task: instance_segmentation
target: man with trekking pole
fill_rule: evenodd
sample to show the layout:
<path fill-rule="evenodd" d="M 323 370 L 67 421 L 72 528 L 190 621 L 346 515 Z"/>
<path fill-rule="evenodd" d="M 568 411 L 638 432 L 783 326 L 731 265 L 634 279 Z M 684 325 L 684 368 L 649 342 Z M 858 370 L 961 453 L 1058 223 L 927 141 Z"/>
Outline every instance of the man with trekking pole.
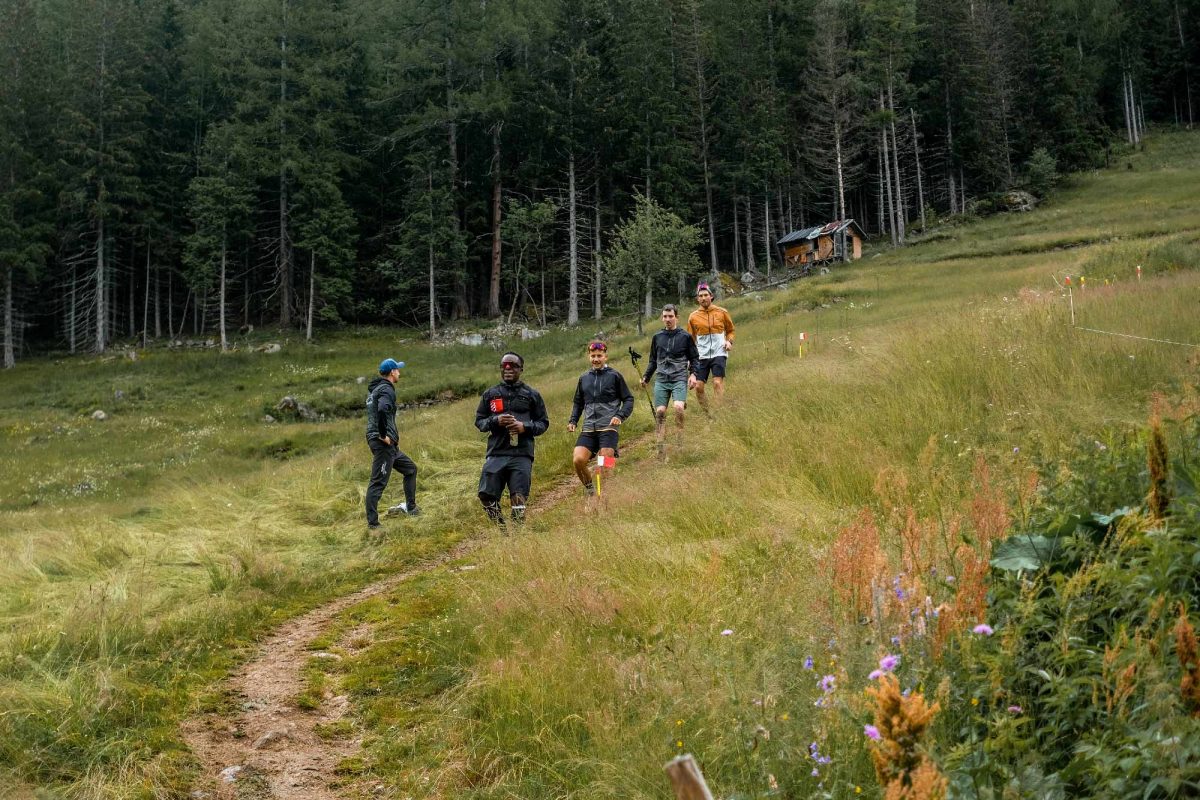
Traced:
<path fill-rule="evenodd" d="M 655 376 L 652 404 L 655 416 L 657 445 L 660 457 L 665 451 L 665 421 L 668 402 L 673 404 L 678 438 L 682 436 L 688 385 L 694 374 L 699 358 L 695 342 L 687 332 L 678 327 L 677 309 L 672 303 L 662 308 L 663 329 L 654 335 L 651 342 L 648 367 L 639 382 L 643 388 Z"/>

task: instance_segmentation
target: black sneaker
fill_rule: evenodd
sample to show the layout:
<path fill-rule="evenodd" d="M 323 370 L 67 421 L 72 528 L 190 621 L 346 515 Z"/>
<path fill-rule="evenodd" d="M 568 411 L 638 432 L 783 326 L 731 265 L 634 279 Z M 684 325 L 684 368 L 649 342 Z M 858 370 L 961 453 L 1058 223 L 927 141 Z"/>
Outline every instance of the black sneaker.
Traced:
<path fill-rule="evenodd" d="M 388 517 L 402 516 L 407 514 L 408 512 L 406 503 L 401 503 L 397 505 L 389 507 L 384 515 Z"/>
<path fill-rule="evenodd" d="M 368 524 L 367 529 L 371 532 L 381 531 L 383 526 L 379 523 L 372 524 Z"/>
<path fill-rule="evenodd" d="M 408 509 L 404 512 L 407 516 L 412 517 L 421 516 L 422 512 L 420 508 L 415 505 L 412 508 Z"/>

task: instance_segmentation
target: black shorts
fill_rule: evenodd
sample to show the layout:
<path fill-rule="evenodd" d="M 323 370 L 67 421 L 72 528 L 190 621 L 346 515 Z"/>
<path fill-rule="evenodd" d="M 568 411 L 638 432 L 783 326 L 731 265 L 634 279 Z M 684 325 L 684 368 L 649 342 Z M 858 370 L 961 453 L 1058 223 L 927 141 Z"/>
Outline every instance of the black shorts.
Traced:
<path fill-rule="evenodd" d="M 494 456 L 486 459 L 479 482 L 478 494 L 498 498 L 502 497 L 506 487 L 508 488 L 510 500 L 515 497 L 529 498 L 532 474 L 532 459 L 521 456 Z"/>
<path fill-rule="evenodd" d="M 695 374 L 697 380 L 701 382 L 707 382 L 710 371 L 713 377 L 725 378 L 727 356 L 720 356 L 707 359 L 700 359 L 697 363 Z"/>
<path fill-rule="evenodd" d="M 600 449 L 611 448 L 614 452 L 614 456 L 619 458 L 618 441 L 618 431 L 614 430 L 598 431 L 581 433 L 576 443 L 576 447 L 586 447 L 594 456 Z"/>

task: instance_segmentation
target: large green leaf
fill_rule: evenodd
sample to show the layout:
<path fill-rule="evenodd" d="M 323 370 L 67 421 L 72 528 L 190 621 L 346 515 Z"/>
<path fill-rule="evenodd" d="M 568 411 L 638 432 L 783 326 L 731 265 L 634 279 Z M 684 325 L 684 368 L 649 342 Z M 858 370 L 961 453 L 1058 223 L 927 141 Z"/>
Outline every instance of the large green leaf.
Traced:
<path fill-rule="evenodd" d="M 1006 571 L 1034 571 L 1051 562 L 1060 548 L 1060 537 L 1051 538 L 1039 535 L 1020 534 L 1005 539 L 995 546 L 990 564 L 994 568 Z"/>

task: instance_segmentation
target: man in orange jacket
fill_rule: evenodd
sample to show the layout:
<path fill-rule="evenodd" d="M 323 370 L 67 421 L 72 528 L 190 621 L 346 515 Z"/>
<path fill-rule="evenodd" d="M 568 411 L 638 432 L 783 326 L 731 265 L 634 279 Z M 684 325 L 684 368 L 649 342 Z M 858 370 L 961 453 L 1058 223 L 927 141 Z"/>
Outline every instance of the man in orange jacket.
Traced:
<path fill-rule="evenodd" d="M 734 345 L 734 325 L 727 310 L 713 304 L 713 295 L 707 283 L 700 283 L 697 288 L 697 301 L 700 307 L 689 315 L 686 327 L 696 342 L 699 359 L 694 373 L 689 380 L 689 387 L 694 389 L 703 408 L 708 409 L 705 386 L 711 375 L 715 395 L 718 401 L 723 398 L 727 358 Z"/>

